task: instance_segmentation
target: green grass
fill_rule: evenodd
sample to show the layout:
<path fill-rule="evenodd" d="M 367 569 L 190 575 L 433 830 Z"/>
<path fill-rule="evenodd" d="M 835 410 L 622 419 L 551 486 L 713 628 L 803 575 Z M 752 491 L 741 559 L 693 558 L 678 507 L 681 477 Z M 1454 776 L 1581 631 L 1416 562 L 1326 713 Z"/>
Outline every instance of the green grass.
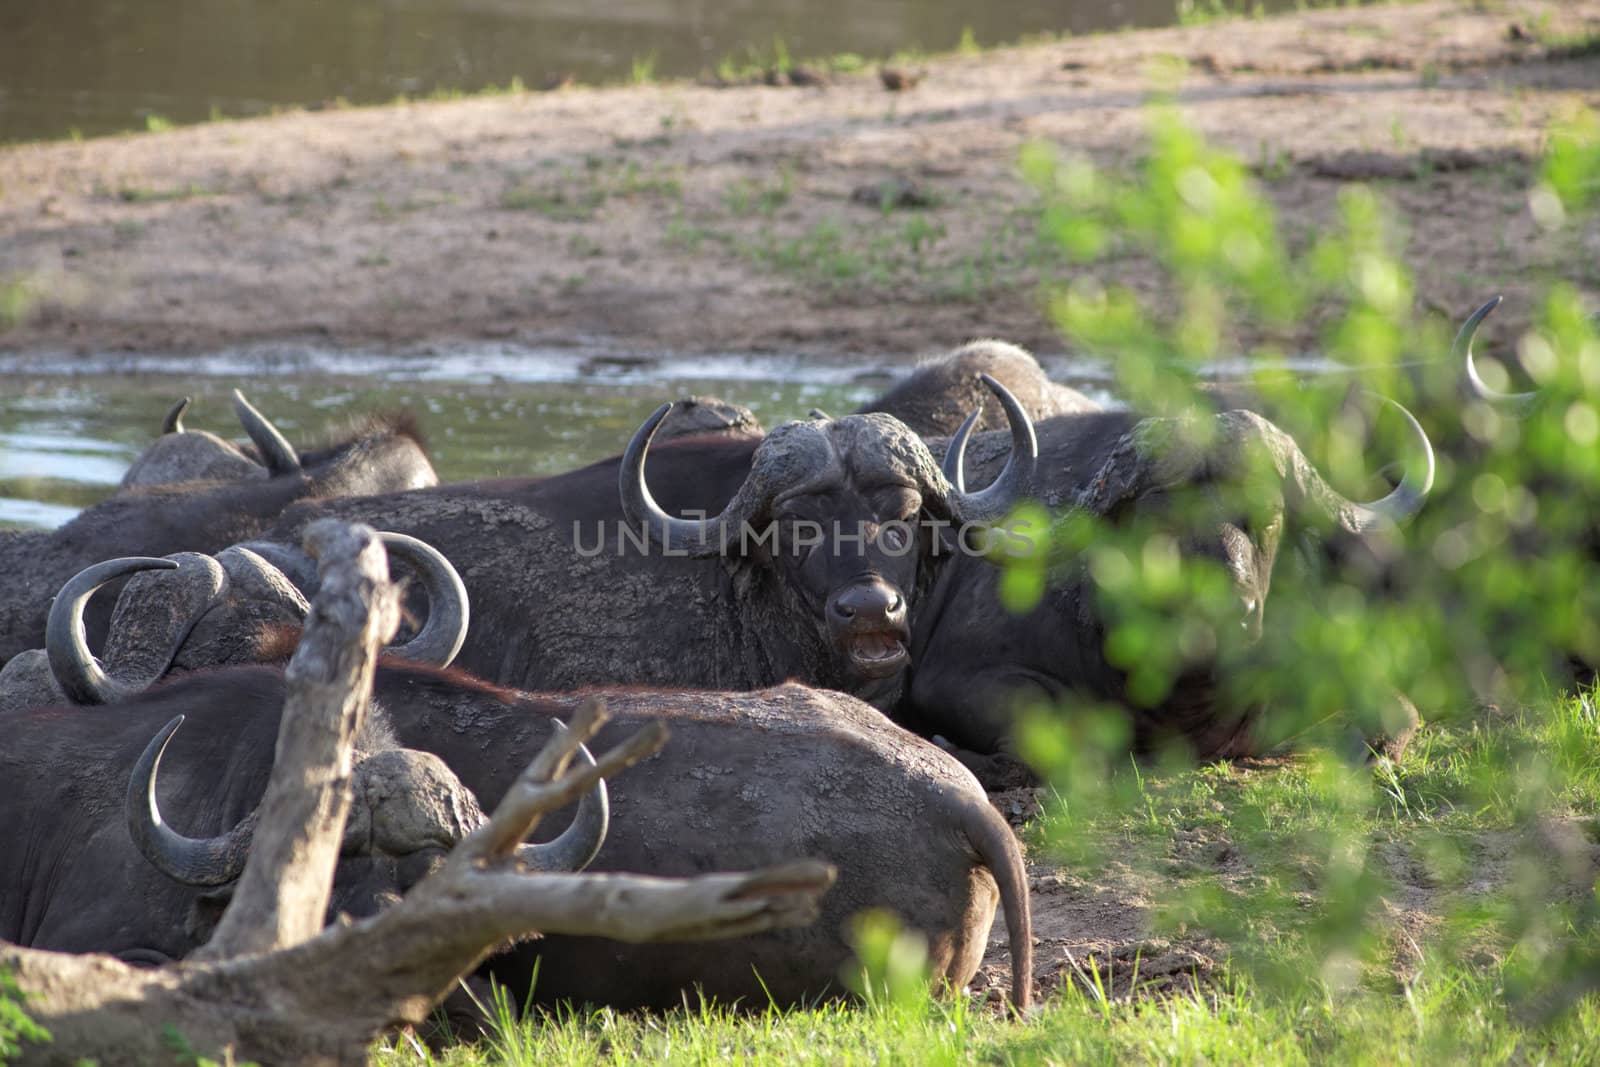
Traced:
<path fill-rule="evenodd" d="M 684 1009 L 661 1016 L 633 1016 L 601 1011 L 540 1020 L 506 1030 L 482 1045 L 456 1045 L 439 1054 L 419 1053 L 410 1046 L 388 1045 L 373 1056 L 379 1065 L 445 1064 L 455 1066 L 620 1064 L 711 1065 L 736 1062 L 847 1067 L 851 1065 L 1074 1064 L 1168 1063 L 1279 1064 L 1311 1063 L 1436 1064 L 1463 1057 L 1470 1062 L 1583 1062 L 1596 1052 L 1598 1016 L 1592 1003 L 1557 1024 L 1536 1028 L 1518 1020 L 1497 1003 L 1493 980 L 1427 975 L 1401 996 L 1362 995 L 1339 1002 L 1273 1003 L 1247 991 L 1139 1002 L 1103 1000 L 1073 987 L 1025 1024 L 1011 1023 L 960 1005 L 930 1001 L 898 1009 L 874 1011 L 835 1005 L 788 1013 L 768 1012 L 743 1017 L 709 1009 Z"/>
<path fill-rule="evenodd" d="M 619 164 L 591 156 L 583 171 L 568 169 L 552 178 L 532 180 L 525 177 L 514 179 L 501 194 L 499 205 L 506 210 L 533 211 L 553 219 L 579 221 L 592 218 L 607 201 L 614 198 L 677 201 L 683 197 L 682 172 L 676 168 L 643 167 L 632 161 Z"/>
<path fill-rule="evenodd" d="M 1547 33 L 1539 35 L 1540 43 L 1544 45 L 1552 58 L 1565 59 L 1586 58 L 1600 53 L 1600 33 L 1592 31 L 1579 31 L 1568 33 Z"/>
<path fill-rule="evenodd" d="M 761 267 L 795 279 L 824 293 L 853 292 L 906 299 L 976 301 L 1002 288 L 1018 288 L 1036 283 L 1043 268 L 1060 260 L 1052 246 L 1038 237 L 1037 208 L 1027 204 L 1007 213 L 992 213 L 983 221 L 983 232 L 975 238 L 952 242 L 949 222 L 936 210 L 882 212 L 857 207 L 848 214 L 830 215 L 798 231 L 780 226 L 767 227 L 736 242 L 740 253 Z M 732 215 L 771 218 L 785 197 L 772 188 L 737 182 L 724 197 Z"/>
<path fill-rule="evenodd" d="M 491 1038 L 429 1054 L 403 1038 L 386 1042 L 373 1056 L 379 1065 L 711 1064 L 737 1062 L 794 1064 L 1365 1063 L 1581 1063 L 1600 1055 L 1600 1001 L 1564 981 L 1596 959 L 1583 905 L 1526 879 L 1529 872 L 1554 867 L 1534 828 L 1537 818 L 1592 816 L 1600 803 L 1600 734 L 1593 691 L 1510 714 L 1483 712 L 1428 726 L 1401 762 L 1372 771 L 1341 768 L 1311 755 L 1250 765 L 1217 764 L 1168 770 L 1124 762 L 1090 791 L 1058 790 L 1054 812 L 1027 828 L 1034 855 L 1056 843 L 1071 855 L 1063 870 L 1094 880 L 1109 861 L 1140 873 L 1135 904 L 1152 901 L 1168 936 L 1226 935 L 1220 965 L 1182 992 L 1142 993 L 1137 962 L 1106 965 L 1080 957 L 1032 1018 L 1019 1024 L 974 999 L 906 993 L 870 1004 L 840 1003 L 738 1014 L 694 1001 L 665 1014 L 567 1010 L 514 1022 L 504 1012 Z M 1396 892 L 1379 859 L 1399 857 L 1434 894 L 1439 923 L 1419 944 L 1389 935 L 1398 925 L 1377 903 Z M 1333 965 L 1352 944 L 1360 949 L 1349 973 Z M 1183 855 L 1182 844 L 1209 841 L 1199 860 Z M 1498 849 L 1528 862 L 1490 867 Z M 1209 856 L 1229 855 L 1224 873 Z"/>
<path fill-rule="evenodd" d="M 1261 19 L 1268 16 L 1266 5 L 1260 0 L 1176 0 L 1174 7 L 1175 16 L 1180 26 L 1196 26 L 1242 18 Z M 1401 3 L 1412 3 L 1418 0 L 1294 0 L 1295 12 Z M 1357 34 L 1369 31 L 1356 29 Z"/>
<path fill-rule="evenodd" d="M 1536 42 L 1545 48 L 1549 56 L 1556 59 L 1583 58 L 1600 52 L 1600 33 L 1588 28 L 1577 30 L 1559 30 L 1553 27 L 1551 13 L 1546 10 L 1516 24 Z"/>
<path fill-rule="evenodd" d="M 32 279 L 25 275 L 0 276 L 0 331 L 5 331 L 19 325 L 33 308 L 37 301 L 36 287 Z"/>
<path fill-rule="evenodd" d="M 739 179 L 728 186 L 724 193 L 725 205 L 730 213 L 738 217 L 757 215 L 769 218 L 790 201 L 792 193 L 792 172 L 785 166 L 774 179 L 762 183 L 751 179 Z"/>

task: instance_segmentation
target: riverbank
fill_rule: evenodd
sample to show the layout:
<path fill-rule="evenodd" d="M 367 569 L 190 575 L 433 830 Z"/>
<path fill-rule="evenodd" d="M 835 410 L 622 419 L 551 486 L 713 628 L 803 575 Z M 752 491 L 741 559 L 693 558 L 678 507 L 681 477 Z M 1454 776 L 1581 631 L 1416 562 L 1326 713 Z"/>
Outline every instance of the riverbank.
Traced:
<path fill-rule="evenodd" d="M 43 143 L 0 149 L 0 322 L 12 306 L 21 318 L 0 335 L 0 351 L 56 356 L 127 351 L 187 354 L 266 342 L 406 350 L 473 342 L 633 353 L 763 353 L 916 357 L 982 335 L 1002 336 L 1049 353 L 1062 349 L 1036 298 L 1040 271 L 1055 269 L 1037 240 L 1033 196 L 1015 172 L 1019 146 L 1040 138 L 1117 167 L 1140 153 L 1152 64 L 1175 57 L 1186 69 L 1176 101 L 1188 123 L 1253 163 L 1294 239 L 1329 219 L 1347 182 L 1372 181 L 1398 212 L 1421 306 L 1453 318 L 1496 291 L 1511 299 L 1486 332 L 1508 335 L 1527 321 L 1526 293 L 1551 273 L 1600 295 L 1600 233 L 1555 246 L 1538 239 L 1525 194 L 1547 122 L 1579 105 L 1600 108 L 1600 1 L 1463 3 L 1434 1 L 1094 37 L 934 59 L 916 70 L 830 75 L 822 85 L 661 85 L 531 92 L 379 108 L 306 112 L 74 143 Z M 1136 286 L 1154 284 L 1152 265 L 1129 257 L 1104 272 Z M 894 73 L 916 85 L 891 92 Z"/>

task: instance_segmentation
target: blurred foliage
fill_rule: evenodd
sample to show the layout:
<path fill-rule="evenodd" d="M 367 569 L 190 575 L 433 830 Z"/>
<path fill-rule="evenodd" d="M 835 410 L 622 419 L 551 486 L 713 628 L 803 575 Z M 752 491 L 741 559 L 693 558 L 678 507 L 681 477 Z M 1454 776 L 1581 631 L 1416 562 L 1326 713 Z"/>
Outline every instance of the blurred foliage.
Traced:
<path fill-rule="evenodd" d="M 1539 180 L 1530 197 L 1536 219 L 1548 227 L 1561 226 L 1571 216 L 1592 208 L 1600 193 L 1600 121 L 1593 112 L 1585 110 L 1550 130 L 1549 145 Z"/>
<path fill-rule="evenodd" d="M 926 938 L 918 932 L 905 928 L 897 916 L 887 911 L 873 909 L 857 914 L 851 921 L 851 944 L 855 957 L 843 967 L 841 978 L 846 987 L 859 996 L 871 1007 L 883 1010 L 893 1010 L 922 1005 L 929 992 L 930 976 Z"/>
<path fill-rule="evenodd" d="M 20 1042 L 41 1043 L 52 1041 L 52 1035 L 28 1016 L 24 1007 L 25 996 L 18 986 L 15 978 L 9 971 L 0 969 L 0 1064 L 21 1053 Z"/>
<path fill-rule="evenodd" d="M 1149 149 L 1129 172 L 1112 172 L 1039 143 L 1025 149 L 1020 168 L 1044 199 L 1042 228 L 1070 265 L 1050 284 L 1050 309 L 1071 346 L 1109 361 L 1120 396 L 1151 417 L 1133 437 L 1144 472 L 1117 506 L 1098 506 L 1095 487 L 1076 485 L 1077 505 L 1029 522 L 1049 527 L 1042 554 L 1007 561 L 1001 596 L 1012 611 L 1030 612 L 1064 588 L 1091 606 L 1108 675 L 1084 680 L 1076 698 L 1018 708 L 1016 749 L 1049 780 L 1055 796 L 1042 835 L 1072 866 L 1114 863 L 1166 888 L 1154 907 L 1167 933 L 1218 938 L 1227 945 L 1230 981 L 1273 1004 L 1334 1006 L 1361 992 L 1450 999 L 1467 984 L 1550 1015 L 1600 980 L 1600 913 L 1589 849 L 1600 792 L 1600 732 L 1593 689 L 1571 688 L 1600 655 L 1600 339 L 1571 285 L 1552 283 L 1511 353 L 1478 345 L 1484 377 L 1511 388 L 1501 363 L 1522 369 L 1540 393 L 1536 411 L 1521 420 L 1465 394 L 1463 367 L 1447 340 L 1456 325 L 1419 316 L 1399 222 L 1367 187 L 1344 189 L 1337 219 L 1300 248 L 1281 237 L 1274 209 L 1240 160 L 1208 144 L 1167 105 L 1151 108 Z M 1308 507 L 1293 483 L 1298 453 L 1259 421 L 1217 413 L 1246 405 L 1286 431 L 1316 469 L 1352 500 L 1382 497 L 1399 478 L 1386 461 L 1422 471 L 1400 419 L 1372 393 L 1404 402 L 1427 429 L 1438 456 L 1438 478 L 1423 510 L 1402 528 L 1353 533 L 1334 510 Z M 1552 129 L 1529 207 L 1554 241 L 1600 200 L 1600 124 L 1585 112 Z M 1252 540 L 1272 566 L 1258 633 L 1238 620 L 1248 592 L 1212 544 L 1225 526 Z M 1405 922 L 1397 871 L 1425 885 L 1447 912 L 1421 945 Z M 1204 726 L 1210 748 L 1299 752 L 1264 776 L 1193 759 Z M 1164 282 L 1154 293 L 1104 285 L 1095 265 L 1133 253 L 1160 264 Z M 1309 319 L 1321 341 L 1315 376 L 1297 372 L 1276 339 Z M 1389 760 L 1373 744 L 1407 725 L 1407 696 L 1428 723 L 1404 757 Z M 1208 377 L 1218 365 L 1238 368 L 1239 380 L 1223 388 Z"/>

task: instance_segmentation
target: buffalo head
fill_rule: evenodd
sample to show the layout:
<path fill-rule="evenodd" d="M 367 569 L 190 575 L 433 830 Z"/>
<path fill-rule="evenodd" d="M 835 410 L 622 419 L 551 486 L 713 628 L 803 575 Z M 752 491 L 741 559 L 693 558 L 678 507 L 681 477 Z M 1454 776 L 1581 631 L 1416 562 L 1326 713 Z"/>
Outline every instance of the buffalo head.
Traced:
<path fill-rule="evenodd" d="M 475 797 L 437 755 L 412 749 L 383 747 L 358 757 L 351 776 L 352 796 L 330 908 L 330 919 L 341 912 L 361 918 L 390 903 L 433 870 L 458 842 L 487 821 Z M 143 750 L 129 777 L 126 811 L 129 836 L 142 856 L 166 877 L 182 885 L 213 890 L 231 885 L 243 872 L 258 819 L 254 811 L 226 834 L 204 839 L 187 838 L 167 823 L 156 797 L 161 759 L 185 717 L 180 714 L 165 725 Z M 572 824 L 552 842 L 518 846 L 517 857 L 528 870 L 543 872 L 570 872 L 583 870 L 599 852 L 609 826 L 609 803 L 603 781 L 581 799 Z M 193 922 L 205 925 L 219 897 L 228 895 L 225 889 L 200 903 Z M 592 755 L 580 745 L 576 760 L 593 765 Z"/>
<path fill-rule="evenodd" d="M 1034 356 L 1018 346 L 992 338 L 970 342 L 940 358 L 921 365 L 874 400 L 858 409 L 858 413 L 875 412 L 889 413 L 923 436 L 944 436 L 955 432 L 975 409 L 981 412 L 985 394 L 984 375 L 1002 383 L 1034 420 L 1100 409 L 1098 404 L 1077 390 L 1051 381 Z M 998 413 L 983 413 L 976 428 L 981 431 L 1004 429 Z"/>
<path fill-rule="evenodd" d="M 756 449 L 745 482 L 717 516 L 693 518 L 670 516 L 658 505 L 645 481 L 644 468 L 650 442 L 672 405 L 660 407 L 635 434 L 622 459 L 619 478 L 624 515 L 668 555 L 723 558 L 773 577 L 783 592 L 785 611 L 803 613 L 814 621 L 826 650 L 846 680 L 885 679 L 898 675 L 908 664 L 909 597 L 917 586 L 921 561 L 942 550 L 937 528 L 998 523 L 1022 495 L 1032 476 L 1038 450 L 1030 420 L 1013 396 L 993 378 L 983 380 L 1006 408 L 1014 448 L 1004 472 L 983 492 L 965 493 L 945 479 L 922 440 L 893 417 L 881 414 L 854 415 L 835 420 L 822 416 L 779 426 Z"/>
<path fill-rule="evenodd" d="M 131 557 L 109 560 L 86 569 L 67 582 L 53 603 L 47 628 L 46 651 L 58 687 L 73 703 L 102 704 L 123 701 L 170 672 L 258 661 L 261 635 L 279 625 L 299 626 L 310 608 L 305 594 L 272 563 L 247 547 L 234 546 L 213 557 L 181 552 L 168 559 Z M 386 649 L 389 656 L 436 666 L 448 666 L 465 638 L 469 617 L 466 591 L 457 572 L 436 549 L 408 536 L 386 532 L 379 535 L 392 558 L 406 562 L 419 577 L 430 607 L 424 624 L 408 641 Z M 105 654 L 116 669 L 109 672 L 90 650 L 83 621 L 83 606 L 103 584 L 136 573 L 119 597 Z"/>
<path fill-rule="evenodd" d="M 1349 500 L 1330 487 L 1286 433 L 1252 411 L 1233 411 L 1187 419 L 1086 416 L 1044 422 L 1045 446 L 1037 495 L 1059 511 L 1061 543 L 1039 602 L 1021 616 L 1007 611 L 993 568 L 961 565 L 943 575 L 918 623 L 910 698 L 899 716 L 909 725 L 978 752 L 1003 750 L 1020 697 L 1057 705 L 1074 697 L 1119 704 L 1133 714 L 1135 744 L 1177 733 L 1204 756 L 1242 755 L 1250 751 L 1252 707 L 1236 701 L 1233 673 L 1263 635 L 1267 597 L 1282 549 L 1293 544 L 1298 565 L 1307 552 L 1342 563 L 1360 545 L 1378 554 L 1386 533 L 1417 512 L 1433 481 L 1433 456 L 1419 425 L 1403 412 L 1418 449 L 1399 488 L 1372 504 Z M 1133 653 L 1111 640 L 1130 609 L 1185 623 L 1174 641 Z M 1211 574 L 1192 588 L 1203 596 L 1177 613 L 1179 593 L 1145 603 L 1133 573 L 1143 567 L 1145 574 Z M 964 434 L 952 440 L 945 466 L 959 485 Z M 1164 664 L 1165 689 L 1135 676 L 1152 661 Z"/>
<path fill-rule="evenodd" d="M 163 419 L 162 434 L 134 460 L 121 483 L 122 490 L 193 483 L 221 483 L 259 481 L 274 478 L 301 478 L 315 485 L 318 495 L 371 493 L 437 485 L 437 479 L 414 425 L 402 417 L 375 417 L 355 424 L 328 446 L 301 451 L 265 416 L 249 403 L 240 391 L 234 390 L 233 408 L 251 443 L 243 446 L 206 431 L 186 428 L 182 420 L 192 399 L 184 396 Z"/>

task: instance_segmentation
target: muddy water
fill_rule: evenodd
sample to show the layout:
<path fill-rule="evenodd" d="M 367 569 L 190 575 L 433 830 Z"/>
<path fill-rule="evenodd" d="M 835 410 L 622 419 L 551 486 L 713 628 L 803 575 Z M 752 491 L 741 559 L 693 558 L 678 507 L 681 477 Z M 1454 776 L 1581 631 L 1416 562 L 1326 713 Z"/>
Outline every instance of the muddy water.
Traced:
<path fill-rule="evenodd" d="M 204 377 L 146 373 L 136 375 L 0 376 L 0 525 L 53 527 L 114 490 L 132 458 L 158 433 L 162 417 L 178 396 L 194 397 L 185 426 L 242 438 L 231 408 L 231 389 L 237 386 L 295 442 L 311 442 L 348 417 L 374 411 L 403 409 L 418 413 L 442 479 L 554 474 L 620 451 L 637 425 L 661 402 L 692 393 L 719 395 L 748 405 L 770 426 L 818 407 L 842 414 L 876 393 L 873 378 L 811 382 L 664 375 L 643 380 L 627 375 L 560 381 L 383 380 L 346 376 Z"/>
<path fill-rule="evenodd" d="M 143 128 L 149 114 L 189 123 L 215 114 L 237 116 L 342 99 L 358 104 L 438 91 L 475 91 L 519 79 L 530 87 L 568 75 L 593 84 L 626 80 L 637 71 L 659 77 L 692 77 L 723 59 L 771 61 L 777 39 L 794 59 L 851 53 L 874 58 L 906 49 L 943 50 L 954 47 L 968 27 L 979 43 L 1008 42 L 1028 34 L 1090 31 L 1171 23 L 1177 0 L 1012 0 L 999 4 L 973 4 L 957 0 L 605 0 L 179 0 L 3 0 L 0 4 L 0 142 Z M 1290 9 L 1295 0 L 1270 0 L 1266 9 Z"/>

